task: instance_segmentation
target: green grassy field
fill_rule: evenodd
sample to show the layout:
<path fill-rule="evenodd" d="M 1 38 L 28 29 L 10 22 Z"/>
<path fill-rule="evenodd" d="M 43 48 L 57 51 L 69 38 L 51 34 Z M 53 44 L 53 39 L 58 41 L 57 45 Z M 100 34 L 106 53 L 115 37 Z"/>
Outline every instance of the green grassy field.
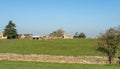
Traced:
<path fill-rule="evenodd" d="M 0 69 L 119 69 L 120 67 L 120 65 L 102 65 L 88 64 L 66 64 L 54 63 L 50 63 L 36 62 L 27 62 L 13 61 L 0 61 Z"/>
<path fill-rule="evenodd" d="M 43 40 L 0 40 L 0 53 L 11 53 L 26 54 L 42 54 L 53 55 L 57 55 L 72 56 L 79 56 L 83 55 L 87 56 L 88 54 L 88 56 L 91 55 L 99 55 L 97 51 L 96 53 L 93 48 L 95 47 L 92 47 L 96 45 L 96 39 L 71 39 L 67 40 L 66 38 L 66 40 L 62 39 L 57 39 L 59 40 L 45 40 L 47 41 Z"/>
<path fill-rule="evenodd" d="M 100 53 L 95 51 L 94 48 L 97 44 L 96 45 L 97 40 L 95 39 L 73 39 L 65 40 L 61 39 L 55 40 L 28 40 L 24 39 L 26 40 L 0 40 L 0 53 L 8 53 L 25 54 L 36 54 L 53 55 L 70 56 L 94 56 L 101 55 Z M 62 64 L 58 63 L 54 63 L 38 62 L 30 62 L 14 61 L 0 61 L 0 69 L 119 69 L 120 67 L 120 65 L 104 65 L 88 64 L 70 64 L 64 63 Z"/>

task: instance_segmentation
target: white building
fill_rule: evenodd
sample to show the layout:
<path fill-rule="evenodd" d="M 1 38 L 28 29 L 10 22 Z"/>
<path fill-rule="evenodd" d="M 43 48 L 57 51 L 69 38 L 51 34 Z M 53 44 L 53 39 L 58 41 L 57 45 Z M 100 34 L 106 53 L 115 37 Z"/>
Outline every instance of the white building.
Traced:
<path fill-rule="evenodd" d="M 37 40 L 41 37 L 39 36 L 32 36 L 32 39 L 37 39 Z"/>

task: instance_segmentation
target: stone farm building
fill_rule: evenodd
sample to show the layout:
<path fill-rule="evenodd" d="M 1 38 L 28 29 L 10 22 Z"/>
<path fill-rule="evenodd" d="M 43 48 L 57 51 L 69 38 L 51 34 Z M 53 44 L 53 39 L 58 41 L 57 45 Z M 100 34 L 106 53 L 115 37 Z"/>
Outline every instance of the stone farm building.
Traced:
<path fill-rule="evenodd" d="M 63 39 L 73 39 L 73 36 L 65 33 L 63 35 Z"/>
<path fill-rule="evenodd" d="M 20 39 L 31 39 L 33 35 L 31 34 L 19 34 L 18 37 Z"/>
<path fill-rule="evenodd" d="M 29 39 L 33 39 L 42 40 L 55 39 L 73 39 L 73 36 L 65 33 L 63 35 L 59 37 L 55 36 L 48 35 L 40 37 L 41 36 L 34 36 L 31 34 L 19 34 L 18 38 L 21 39 L 27 39 L 25 38 Z"/>
<path fill-rule="evenodd" d="M 55 36 L 47 35 L 48 36 L 44 36 L 41 38 L 45 40 L 50 39 L 73 39 L 73 36 L 65 33 L 63 35 L 59 37 Z"/>

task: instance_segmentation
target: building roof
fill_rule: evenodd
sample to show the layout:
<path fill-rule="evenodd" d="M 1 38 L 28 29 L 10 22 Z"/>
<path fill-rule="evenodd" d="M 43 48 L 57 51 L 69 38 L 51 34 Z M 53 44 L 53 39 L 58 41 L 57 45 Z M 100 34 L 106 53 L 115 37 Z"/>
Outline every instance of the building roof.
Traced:
<path fill-rule="evenodd" d="M 34 37 L 39 37 L 41 36 L 33 35 L 35 36 L 31 36 Z"/>

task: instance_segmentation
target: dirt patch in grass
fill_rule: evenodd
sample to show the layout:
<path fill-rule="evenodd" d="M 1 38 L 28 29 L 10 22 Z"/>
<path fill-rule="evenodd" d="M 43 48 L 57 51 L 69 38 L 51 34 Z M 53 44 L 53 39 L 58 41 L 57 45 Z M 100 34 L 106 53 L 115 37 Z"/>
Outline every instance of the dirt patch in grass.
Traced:
<path fill-rule="evenodd" d="M 90 64 L 106 64 L 107 62 L 107 58 L 102 56 L 60 56 L 46 55 L 35 55 L 37 54 L 25 55 L 16 54 L 6 53 L 0 53 L 0 60 L 6 60 L 21 61 L 28 61 L 43 62 L 48 62 L 63 63 L 75 63 Z"/>

